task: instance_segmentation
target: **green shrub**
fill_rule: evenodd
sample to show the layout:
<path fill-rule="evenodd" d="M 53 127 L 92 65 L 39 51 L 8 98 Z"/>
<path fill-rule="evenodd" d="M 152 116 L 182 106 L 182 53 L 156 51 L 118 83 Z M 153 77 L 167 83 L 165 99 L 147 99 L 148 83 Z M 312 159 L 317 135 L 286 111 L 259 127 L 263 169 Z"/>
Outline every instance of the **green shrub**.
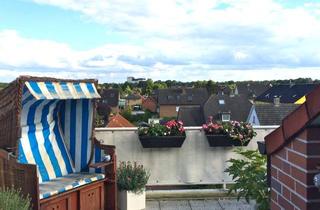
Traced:
<path fill-rule="evenodd" d="M 235 184 L 231 186 L 229 190 L 229 194 L 233 191 L 237 193 L 238 199 L 245 198 L 248 203 L 250 199 L 256 200 L 258 206 L 258 210 L 269 210 L 270 190 L 267 184 L 267 168 L 266 170 L 267 161 L 266 156 L 261 155 L 257 150 L 247 150 L 237 149 L 234 151 L 238 154 L 242 155 L 245 159 L 231 159 L 227 162 L 231 163 L 230 167 L 229 167 L 224 171 L 230 174 L 235 182 Z"/>
<path fill-rule="evenodd" d="M 0 210 L 29 210 L 31 209 L 30 198 L 28 197 L 26 198 L 22 196 L 20 190 L 16 190 L 12 188 L 1 188 L 0 191 Z"/>
<path fill-rule="evenodd" d="M 145 169 L 144 169 L 142 165 L 138 165 L 135 161 L 132 165 L 132 163 L 128 161 L 129 162 L 121 162 L 117 170 L 117 182 L 118 188 L 120 191 L 127 190 L 125 191 L 130 191 L 136 193 L 142 193 L 147 183 L 150 176 L 150 172 Z"/>

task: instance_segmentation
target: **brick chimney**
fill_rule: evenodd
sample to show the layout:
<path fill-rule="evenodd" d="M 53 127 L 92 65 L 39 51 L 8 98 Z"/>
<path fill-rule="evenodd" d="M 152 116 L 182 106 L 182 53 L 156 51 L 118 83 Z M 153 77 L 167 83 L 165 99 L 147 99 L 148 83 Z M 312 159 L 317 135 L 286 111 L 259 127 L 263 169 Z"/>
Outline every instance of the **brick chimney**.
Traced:
<path fill-rule="evenodd" d="M 313 180 L 316 174 L 320 172 L 317 166 L 320 164 L 320 86 L 307 95 L 307 101 L 286 117 L 283 121 L 281 126 L 271 133 L 265 138 L 267 152 L 270 163 L 268 167 L 268 173 L 271 183 L 271 209 L 274 210 L 320 210 L 320 193 L 319 188 L 315 186 Z"/>

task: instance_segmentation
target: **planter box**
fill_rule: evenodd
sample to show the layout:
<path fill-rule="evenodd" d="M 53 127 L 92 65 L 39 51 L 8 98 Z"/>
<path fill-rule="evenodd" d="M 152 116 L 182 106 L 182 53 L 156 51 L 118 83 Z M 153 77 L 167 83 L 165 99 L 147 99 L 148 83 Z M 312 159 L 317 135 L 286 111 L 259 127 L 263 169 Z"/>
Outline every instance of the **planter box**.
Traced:
<path fill-rule="evenodd" d="M 249 142 L 248 140 L 245 144 L 241 145 L 241 142 L 237 140 L 234 140 L 230 137 L 226 135 L 206 135 L 207 139 L 209 143 L 210 147 L 223 147 L 240 146 L 246 146 L 250 143 Z"/>
<path fill-rule="evenodd" d="M 267 154 L 266 150 L 266 146 L 264 141 L 258 141 L 257 143 L 258 145 L 258 149 L 260 154 L 265 155 Z"/>
<path fill-rule="evenodd" d="M 118 209 L 121 210 L 141 210 L 146 208 L 146 198 L 145 191 L 144 191 L 140 194 L 136 194 L 132 192 L 128 191 L 118 191 Z"/>
<path fill-rule="evenodd" d="M 187 136 L 139 136 L 139 139 L 144 149 L 145 148 L 174 148 L 181 147 L 186 137 Z"/>

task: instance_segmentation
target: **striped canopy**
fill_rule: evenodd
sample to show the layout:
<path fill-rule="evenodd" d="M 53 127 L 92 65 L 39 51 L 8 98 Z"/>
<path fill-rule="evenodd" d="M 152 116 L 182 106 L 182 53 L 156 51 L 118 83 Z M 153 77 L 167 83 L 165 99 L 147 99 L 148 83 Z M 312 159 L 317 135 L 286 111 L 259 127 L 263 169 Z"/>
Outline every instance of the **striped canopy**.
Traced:
<path fill-rule="evenodd" d="M 93 83 L 79 82 L 44 82 L 26 81 L 23 89 L 21 121 L 21 137 L 19 141 L 19 154 L 18 159 L 20 163 L 36 164 L 38 168 L 39 182 L 41 183 L 77 172 L 88 171 L 87 165 L 90 158 L 92 148 L 91 143 L 94 105 L 92 99 L 100 97 Z M 95 148 L 93 162 L 101 162 L 101 151 Z"/>
<path fill-rule="evenodd" d="M 35 99 L 39 100 L 40 99 L 87 99 L 100 98 L 100 96 L 97 91 L 95 86 L 93 83 L 79 82 L 81 83 L 65 82 L 44 82 L 26 81 L 25 84 L 28 89 Z"/>

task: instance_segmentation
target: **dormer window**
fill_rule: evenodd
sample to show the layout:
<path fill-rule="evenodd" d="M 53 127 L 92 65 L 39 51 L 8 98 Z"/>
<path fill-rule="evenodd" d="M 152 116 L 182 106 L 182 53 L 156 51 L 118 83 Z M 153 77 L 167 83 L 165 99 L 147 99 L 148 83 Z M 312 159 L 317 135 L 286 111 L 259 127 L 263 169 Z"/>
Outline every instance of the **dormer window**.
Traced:
<path fill-rule="evenodd" d="M 225 103 L 226 102 L 222 99 L 220 100 L 219 101 L 219 105 L 224 105 Z"/>
<path fill-rule="evenodd" d="M 224 122 L 230 121 L 230 114 L 228 113 L 223 113 L 221 116 L 221 120 Z"/>

